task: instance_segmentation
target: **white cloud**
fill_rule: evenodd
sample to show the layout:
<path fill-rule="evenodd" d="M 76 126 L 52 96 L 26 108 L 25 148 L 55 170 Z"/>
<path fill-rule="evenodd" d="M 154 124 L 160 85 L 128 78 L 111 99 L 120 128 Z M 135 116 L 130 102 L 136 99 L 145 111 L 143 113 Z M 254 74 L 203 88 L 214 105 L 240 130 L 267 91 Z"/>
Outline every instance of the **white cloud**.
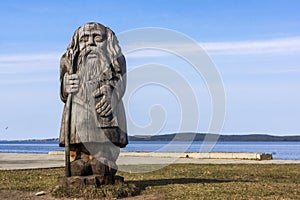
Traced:
<path fill-rule="evenodd" d="M 21 74 L 28 73 L 35 73 L 42 72 L 46 70 L 49 71 L 57 71 L 59 68 L 59 64 L 60 56 L 62 56 L 58 53 L 47 53 L 43 54 L 37 53 L 34 53 L 30 54 L 12 54 L 8 55 L 4 54 L 0 55 L 0 79 L 2 74 L 3 75 Z"/>
<path fill-rule="evenodd" d="M 125 56 L 129 58 L 147 58 L 160 57 L 169 56 L 170 54 L 164 51 L 158 50 L 142 49 L 141 49 L 126 55 Z"/>
<path fill-rule="evenodd" d="M 210 54 L 223 55 L 263 55 L 270 54 L 279 55 L 300 54 L 300 37 L 290 37 L 288 38 L 278 38 L 266 40 L 240 41 L 209 42 L 202 42 L 197 44 L 201 47 Z M 134 58 L 161 57 L 170 55 L 169 50 L 176 49 L 183 49 L 187 52 L 191 52 L 195 51 L 195 46 L 191 46 L 190 44 L 184 44 L 179 41 L 178 43 L 166 44 L 160 43 L 161 49 L 151 49 L 151 44 L 145 44 L 146 49 L 138 49 L 134 52 L 127 54 L 126 53 L 126 57 Z M 0 55 L 0 66 L 6 63 L 31 62 L 43 61 L 48 62 L 52 61 L 57 61 L 61 58 L 61 53 L 53 52 L 51 53 L 46 53 L 42 54 L 38 53 L 28 54 L 20 54 Z M 127 47 L 122 45 L 122 49 L 126 51 Z M 128 49 L 134 49 L 132 46 Z M 158 47 L 157 43 L 155 46 Z"/>
<path fill-rule="evenodd" d="M 276 70 L 278 71 L 275 70 L 271 71 L 271 73 L 276 74 L 296 74 L 300 73 L 300 69 L 285 69 L 281 70 Z"/>
<path fill-rule="evenodd" d="M 34 84 L 49 83 L 54 84 L 52 83 L 57 83 L 59 82 L 57 78 L 53 77 L 32 77 L 34 78 L 30 77 L 30 78 L 23 77 L 21 78 L 16 79 L 2 80 L 1 78 L 0 82 L 0 86 L 3 85 L 12 85 L 29 84 Z"/>
<path fill-rule="evenodd" d="M 0 63 L 13 63 L 22 62 L 26 62 L 31 61 L 29 62 L 36 61 L 52 61 L 59 60 L 59 59 L 61 55 L 57 53 L 50 53 L 44 54 L 34 53 L 32 54 L 20 54 L 0 55 Z"/>
<path fill-rule="evenodd" d="M 54 83 L 58 81 L 59 65 L 60 55 L 57 53 L 47 53 L 43 54 L 39 53 L 34 53 L 30 54 L 20 54 L 0 55 L 0 86 L 9 85 L 29 84 Z"/>
<path fill-rule="evenodd" d="M 201 43 L 205 50 L 212 54 L 235 55 L 259 55 L 272 54 L 279 55 L 296 54 L 300 54 L 300 37 L 295 37 L 291 38 L 282 38 L 266 40 L 245 41 L 223 42 L 215 42 Z"/>
<path fill-rule="evenodd" d="M 291 55 L 300 54 L 300 37 L 292 37 L 288 38 L 280 38 L 265 40 L 241 41 L 235 41 L 213 42 L 208 42 L 198 43 L 198 45 L 204 49 L 210 55 L 253 55 L 257 56 L 262 55 L 275 55 L 279 56 L 284 55 Z M 162 43 L 153 45 L 149 44 L 145 44 L 144 50 L 139 47 L 136 52 L 128 54 L 127 57 L 134 58 L 160 57 L 171 55 L 165 51 L 171 51 L 175 49 L 179 49 L 189 53 L 195 53 L 195 51 L 199 51 L 198 47 L 193 44 L 184 44 L 179 41 L 178 43 L 166 44 Z M 155 50 L 148 48 L 153 46 L 162 48 Z M 135 49 L 132 46 L 128 49 Z M 125 51 L 128 47 L 124 47 Z"/>

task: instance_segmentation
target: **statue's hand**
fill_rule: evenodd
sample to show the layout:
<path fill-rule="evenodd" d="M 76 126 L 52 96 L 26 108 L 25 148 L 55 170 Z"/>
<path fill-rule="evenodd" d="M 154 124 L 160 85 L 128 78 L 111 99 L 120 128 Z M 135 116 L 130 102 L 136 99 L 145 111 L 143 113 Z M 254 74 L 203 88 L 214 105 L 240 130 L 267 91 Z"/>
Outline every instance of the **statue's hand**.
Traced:
<path fill-rule="evenodd" d="M 112 114 L 113 111 L 112 102 L 113 87 L 109 85 L 103 85 L 94 92 L 94 97 L 100 99 L 100 101 L 96 103 L 95 108 L 97 113 L 100 114 L 101 117 L 107 117 Z"/>
<path fill-rule="evenodd" d="M 78 92 L 79 84 L 79 79 L 77 74 L 68 75 L 67 72 L 64 76 L 64 91 L 69 94 L 71 93 L 75 93 Z"/>

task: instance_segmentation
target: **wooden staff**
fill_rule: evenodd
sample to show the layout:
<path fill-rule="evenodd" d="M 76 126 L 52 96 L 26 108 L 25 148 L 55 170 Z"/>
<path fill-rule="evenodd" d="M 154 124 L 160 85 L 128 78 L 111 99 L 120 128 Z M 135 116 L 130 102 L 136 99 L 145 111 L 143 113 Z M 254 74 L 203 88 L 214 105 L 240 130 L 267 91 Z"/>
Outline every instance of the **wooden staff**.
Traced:
<path fill-rule="evenodd" d="M 68 126 L 65 126 L 65 175 L 66 177 L 70 177 L 71 176 L 70 157 L 70 143 L 71 127 L 71 123 L 72 99 L 72 93 L 69 93 L 68 96 L 66 103 L 66 125 Z M 73 74 L 73 67 L 69 60 L 67 59 L 68 60 L 64 63 L 67 65 L 67 69 L 69 69 L 69 73 L 70 75 Z"/>
<path fill-rule="evenodd" d="M 67 126 L 65 126 L 67 130 L 66 132 L 65 130 L 65 173 L 66 177 L 70 177 L 71 176 L 70 159 L 70 141 L 71 123 L 71 114 L 72 100 L 72 96 L 71 92 L 68 96 L 66 104 L 68 109 L 67 108 L 66 118 L 67 122 Z"/>

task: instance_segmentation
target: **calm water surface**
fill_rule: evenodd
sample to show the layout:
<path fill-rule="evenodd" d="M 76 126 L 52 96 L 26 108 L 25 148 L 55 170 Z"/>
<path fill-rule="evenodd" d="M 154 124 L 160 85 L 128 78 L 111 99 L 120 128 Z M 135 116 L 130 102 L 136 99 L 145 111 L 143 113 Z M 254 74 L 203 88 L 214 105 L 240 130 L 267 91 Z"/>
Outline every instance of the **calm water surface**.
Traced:
<path fill-rule="evenodd" d="M 274 159 L 283 159 L 300 160 L 300 142 L 218 142 L 216 145 L 212 146 L 212 152 L 255 152 L 272 153 Z M 191 143 L 187 142 L 171 142 L 173 143 L 162 141 L 132 141 L 121 151 L 140 151 L 151 152 L 155 151 L 162 152 L 201 152 L 203 146 L 201 142 L 195 142 Z M 58 147 L 58 143 L 54 142 L 5 142 L 1 141 L 0 144 L 0 152 L 5 153 L 39 153 L 46 154 L 50 151 L 64 150 L 64 148 Z"/>

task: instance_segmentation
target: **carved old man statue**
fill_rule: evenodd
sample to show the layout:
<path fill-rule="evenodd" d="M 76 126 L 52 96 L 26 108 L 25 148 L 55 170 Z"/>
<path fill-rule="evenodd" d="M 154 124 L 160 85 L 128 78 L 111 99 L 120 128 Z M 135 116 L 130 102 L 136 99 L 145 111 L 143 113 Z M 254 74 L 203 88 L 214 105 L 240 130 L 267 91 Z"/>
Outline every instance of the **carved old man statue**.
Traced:
<path fill-rule="evenodd" d="M 98 23 L 87 23 L 80 27 L 76 30 L 66 51 L 61 58 L 60 67 L 60 81 L 61 85 L 60 90 L 61 99 L 65 104 L 63 114 L 59 142 L 59 146 L 64 147 L 68 142 L 69 148 L 76 158 L 71 163 L 71 176 L 83 176 L 95 174 L 104 175 L 109 175 L 112 180 L 117 170 L 115 162 L 119 154 L 119 148 L 125 147 L 128 143 L 126 127 L 126 122 L 125 113 L 122 101 L 122 97 L 124 93 L 126 84 L 126 66 L 125 59 L 118 44 L 118 40 L 112 30 Z"/>

